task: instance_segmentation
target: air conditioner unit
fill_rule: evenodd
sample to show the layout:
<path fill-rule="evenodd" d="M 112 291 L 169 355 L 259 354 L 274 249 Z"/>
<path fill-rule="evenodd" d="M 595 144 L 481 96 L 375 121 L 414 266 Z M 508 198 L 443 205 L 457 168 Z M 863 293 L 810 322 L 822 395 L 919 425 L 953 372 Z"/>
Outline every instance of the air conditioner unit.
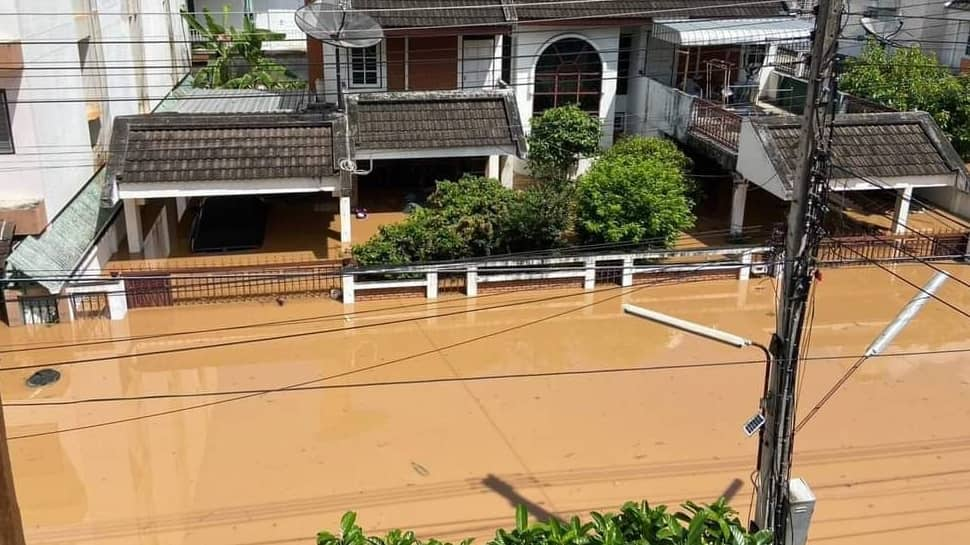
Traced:
<path fill-rule="evenodd" d="M 784 541 L 784 545 L 806 545 L 809 528 L 816 501 L 814 494 L 806 482 L 800 478 L 790 480 L 789 485 L 788 510 L 789 521 L 787 534 Z"/>

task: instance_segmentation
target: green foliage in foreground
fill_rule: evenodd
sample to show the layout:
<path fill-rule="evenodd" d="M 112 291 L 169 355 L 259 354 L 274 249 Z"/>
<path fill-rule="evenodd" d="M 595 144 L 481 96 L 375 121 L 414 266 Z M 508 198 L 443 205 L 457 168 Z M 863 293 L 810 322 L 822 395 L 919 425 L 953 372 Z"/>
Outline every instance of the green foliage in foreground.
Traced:
<path fill-rule="evenodd" d="M 770 532 L 764 530 L 753 534 L 746 532 L 735 511 L 722 499 L 710 505 L 700 505 L 690 502 L 683 504 L 683 511 L 671 513 L 662 505 L 653 508 L 645 501 L 639 504 L 630 502 L 622 506 L 618 513 L 590 513 L 591 521 L 585 522 L 576 516 L 566 523 L 555 519 L 544 522 L 529 523 L 527 510 L 522 506 L 517 507 L 515 526 L 512 530 L 499 529 L 487 545 L 769 545 L 772 541 Z M 392 530 L 384 536 L 367 536 L 356 523 L 356 513 L 348 512 L 342 517 L 340 535 L 324 531 L 317 534 L 317 545 L 452 545 L 433 539 L 421 540 L 411 531 Z M 459 545 L 470 545 L 471 539 L 462 541 Z"/>

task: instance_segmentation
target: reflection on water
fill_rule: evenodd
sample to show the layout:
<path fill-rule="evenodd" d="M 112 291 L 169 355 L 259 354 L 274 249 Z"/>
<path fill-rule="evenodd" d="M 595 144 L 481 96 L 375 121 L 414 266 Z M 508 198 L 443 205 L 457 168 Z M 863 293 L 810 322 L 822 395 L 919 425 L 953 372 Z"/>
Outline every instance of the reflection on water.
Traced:
<path fill-rule="evenodd" d="M 523 498 L 540 510 L 565 516 L 581 510 L 614 508 L 626 500 L 646 497 L 653 502 L 711 499 L 741 478 L 734 502 L 743 512 L 752 492 L 747 476 L 754 464 L 755 442 L 744 437 L 739 427 L 757 406 L 763 371 L 759 351 L 728 348 L 621 315 L 620 302 L 636 303 L 766 342 L 772 329 L 774 291 L 768 280 L 752 280 L 747 286 L 721 281 L 589 294 L 548 291 L 440 301 L 386 301 L 357 305 L 355 316 L 344 316 L 345 307 L 323 300 L 138 310 L 125 322 L 80 322 L 43 328 L 0 329 L 0 346 L 31 351 L 0 353 L 2 367 L 56 363 L 64 378 L 49 387 L 28 391 L 23 382 L 31 369 L 0 374 L 11 438 L 121 420 L 129 422 L 10 441 L 16 481 L 30 544 L 234 544 L 310 543 L 316 530 L 335 527 L 341 512 L 355 508 L 368 528 L 415 527 L 425 536 L 485 536 L 512 519 L 507 497 Z M 970 359 L 954 353 L 871 359 L 797 438 L 796 473 L 814 486 L 820 498 L 812 537 L 822 543 L 910 544 L 917 530 L 937 543 L 970 533 L 970 508 L 958 499 L 970 496 L 970 439 L 957 424 L 970 418 Z M 913 294 L 913 289 L 875 269 L 828 270 L 819 286 L 810 353 L 814 357 L 856 356 Z M 951 310 L 932 302 L 889 352 L 969 348 L 966 321 Z M 812 359 L 806 363 L 800 410 L 806 411 L 853 361 L 848 359 Z M 309 384 L 323 388 L 271 394 L 195 408 L 199 404 L 228 399 L 213 393 L 284 386 L 335 375 L 341 378 Z M 99 397 L 164 395 L 174 393 L 198 396 L 23 408 L 19 403 Z M 951 282 L 939 294 L 957 306 L 970 310 L 970 290 Z M 918 284 L 930 277 L 927 268 L 899 266 L 898 271 Z M 697 363 L 750 360 L 750 364 L 704 368 Z M 503 495 L 482 483 L 491 476 L 503 483 Z M 659 370 L 600 372 L 625 368 L 661 366 Z M 952 267 L 954 274 L 970 279 L 966 268 Z"/>

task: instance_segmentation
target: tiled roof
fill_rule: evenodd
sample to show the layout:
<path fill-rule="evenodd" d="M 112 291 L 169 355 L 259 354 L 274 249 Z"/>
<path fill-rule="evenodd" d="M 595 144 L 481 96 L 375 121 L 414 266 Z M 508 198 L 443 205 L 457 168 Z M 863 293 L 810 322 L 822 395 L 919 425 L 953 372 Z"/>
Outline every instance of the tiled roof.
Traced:
<path fill-rule="evenodd" d="M 383 28 L 397 28 L 423 26 L 460 25 L 503 25 L 507 23 L 506 15 L 502 7 L 498 7 L 499 0 L 407 0 L 353 0 L 352 6 L 356 10 L 375 10 L 366 13 L 374 18 Z M 480 7 L 491 5 L 497 7 Z"/>
<path fill-rule="evenodd" d="M 119 206 L 105 206 L 105 194 L 109 191 L 102 168 L 61 211 L 40 235 L 27 237 L 14 248 L 7 261 L 8 276 L 15 278 L 50 276 L 51 271 L 70 272 L 76 269 L 92 245 L 96 241 L 119 210 Z M 45 280 L 37 282 L 53 294 L 59 292 L 65 282 L 54 280 Z"/>
<path fill-rule="evenodd" d="M 854 175 L 879 178 L 925 176 L 963 172 L 963 165 L 958 155 L 929 114 L 922 112 L 893 112 L 889 113 L 848 114 L 837 117 L 833 131 L 832 162 L 836 168 L 835 177 L 849 177 L 842 169 L 850 170 Z M 797 167 L 799 137 L 800 133 L 799 118 L 791 116 L 776 118 L 752 118 L 752 123 L 785 187 L 791 190 Z"/>
<path fill-rule="evenodd" d="M 152 114 L 116 118 L 112 139 L 110 175 L 121 183 L 170 182 L 198 182 L 222 180 L 249 180 L 332 176 L 334 172 L 332 132 L 331 122 L 313 114 L 264 114 L 222 115 Z"/>
<path fill-rule="evenodd" d="M 482 147 L 512 147 L 519 155 L 524 151 L 521 126 L 514 101 L 510 93 L 499 91 L 440 91 L 436 92 L 413 92 L 351 95 L 348 99 L 348 109 L 355 132 L 355 147 L 357 152 L 392 150 L 422 150 L 438 148 Z"/>
<path fill-rule="evenodd" d="M 373 16 L 385 29 L 414 27 L 466 25 L 480 26 L 508 24 L 514 20 L 523 21 L 570 18 L 606 18 L 619 19 L 633 17 L 645 19 L 751 17 L 770 17 L 785 14 L 784 2 L 750 3 L 727 0 L 614 0 L 564 3 L 560 0 L 495 0 L 491 1 L 473 0 L 353 0 L 352 7 Z"/>
<path fill-rule="evenodd" d="M 515 13 L 520 21 L 551 18 L 582 17 L 623 18 L 632 17 L 648 19 L 663 19 L 683 17 L 697 18 L 744 17 L 770 17 L 783 14 L 785 10 L 783 2 L 757 3 L 734 2 L 727 0 L 617 0 L 587 3 L 564 4 L 559 0 L 512 0 L 517 4 L 524 4 L 515 7 Z M 550 4 L 548 6 L 536 5 L 542 3 Z"/>

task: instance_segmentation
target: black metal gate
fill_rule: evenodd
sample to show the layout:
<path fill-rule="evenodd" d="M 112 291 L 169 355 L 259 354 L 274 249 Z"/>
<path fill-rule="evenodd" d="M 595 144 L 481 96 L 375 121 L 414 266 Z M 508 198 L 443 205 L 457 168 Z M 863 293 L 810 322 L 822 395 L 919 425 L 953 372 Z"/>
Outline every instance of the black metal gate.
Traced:
<path fill-rule="evenodd" d="M 29 325 L 36 324 L 48 324 L 59 323 L 60 319 L 56 296 L 28 296 L 26 297 L 20 297 L 20 302 L 23 319 L 25 324 Z"/>

